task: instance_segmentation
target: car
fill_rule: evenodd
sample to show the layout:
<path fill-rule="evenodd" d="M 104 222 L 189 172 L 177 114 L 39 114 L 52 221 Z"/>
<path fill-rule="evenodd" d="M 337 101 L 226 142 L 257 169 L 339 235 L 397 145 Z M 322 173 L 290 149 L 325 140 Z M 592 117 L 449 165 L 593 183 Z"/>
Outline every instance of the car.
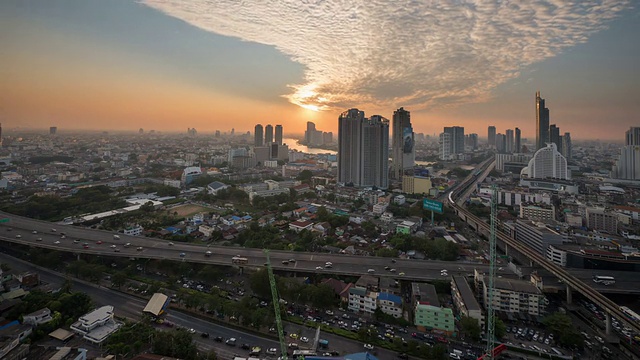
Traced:
<path fill-rule="evenodd" d="M 270 348 L 266 350 L 266 354 L 269 355 L 276 355 L 277 353 L 277 349 L 275 348 Z"/>
<path fill-rule="evenodd" d="M 57 231 L 54 227 L 53 229 L 52 227 L 51 232 L 56 232 Z"/>
<path fill-rule="evenodd" d="M 38 233 L 35 229 L 34 231 L 33 229 L 32 234 L 37 234 Z"/>
<path fill-rule="evenodd" d="M 389 266 L 385 266 L 385 270 L 390 270 L 391 268 Z"/>
<path fill-rule="evenodd" d="M 241 349 L 246 350 L 250 350 L 251 348 L 249 344 L 244 343 L 240 345 Z"/>
<path fill-rule="evenodd" d="M 120 249 L 118 248 L 114 248 L 114 252 L 120 252 Z"/>
<path fill-rule="evenodd" d="M 325 265 L 333 265 L 332 262 L 326 262 Z"/>
<path fill-rule="evenodd" d="M 375 269 L 368 269 L 368 273 L 374 273 L 375 271 Z"/>
<path fill-rule="evenodd" d="M 169 242 L 168 245 L 169 246 L 174 246 L 174 243 L 173 242 Z"/>
<path fill-rule="evenodd" d="M 96 242 L 97 245 L 101 245 L 103 242 L 99 240 L 99 241 Z"/>
<path fill-rule="evenodd" d="M 297 260 L 292 258 L 288 260 L 289 262 L 293 263 L 297 262 L 295 261 Z"/>
<path fill-rule="evenodd" d="M 183 252 L 178 255 L 181 257 L 185 257 L 186 255 L 187 254 Z"/>
<path fill-rule="evenodd" d="M 392 263 L 396 263 L 396 260 L 394 259 L 391 260 Z"/>
<path fill-rule="evenodd" d="M 203 338 L 208 338 L 210 337 L 209 333 L 204 332 L 199 335 Z"/>
<path fill-rule="evenodd" d="M 143 247 L 139 246 L 139 248 L 138 246 L 136 250 L 138 251 L 142 251 L 143 249 Z"/>
<path fill-rule="evenodd" d="M 402 276 L 406 275 L 405 274 L 404 272 L 401 272 L 397 275 Z"/>
<path fill-rule="evenodd" d="M 390 272 L 394 273 L 397 271 L 395 270 L 397 269 L 393 268 L 389 270 Z"/>
<path fill-rule="evenodd" d="M 318 266 L 314 269 L 317 270 L 323 270 L 323 267 L 319 266 Z"/>
<path fill-rule="evenodd" d="M 328 264 L 324 264 L 326 265 L 324 266 L 327 270 L 328 269 L 332 268 L 332 265 Z"/>
<path fill-rule="evenodd" d="M 79 241 L 80 240 L 76 239 L 74 240 L 73 241 L 74 245 L 75 244 L 79 243 Z"/>
<path fill-rule="evenodd" d="M 299 337 L 300 336 L 296 333 L 292 333 L 288 336 L 293 339 L 298 339 Z"/>
<path fill-rule="evenodd" d="M 288 347 L 295 350 L 299 348 L 298 344 L 296 343 L 290 343 L 289 342 Z"/>
<path fill-rule="evenodd" d="M 283 260 L 281 263 L 284 265 L 288 265 L 289 263 L 289 261 L 287 260 Z"/>
<path fill-rule="evenodd" d="M 191 334 L 193 334 L 197 331 L 195 329 L 191 328 L 187 331 Z"/>
<path fill-rule="evenodd" d="M 61 238 L 62 239 L 66 239 L 66 235 L 61 235 L 60 239 Z"/>
<path fill-rule="evenodd" d="M 370 344 L 366 343 L 368 344 L 364 344 L 364 349 L 371 351 L 374 349 L 374 346 Z"/>
<path fill-rule="evenodd" d="M 42 241 L 42 239 L 43 238 L 39 237 L 35 240 L 38 241 Z"/>
<path fill-rule="evenodd" d="M 84 250 L 85 249 L 89 249 L 89 245 L 83 245 Z"/>
<path fill-rule="evenodd" d="M 118 247 L 114 244 L 110 246 L 110 248 L 114 248 Z"/>
<path fill-rule="evenodd" d="M 223 337 L 220 336 L 216 336 L 214 339 L 215 342 L 221 342 L 223 341 Z"/>
<path fill-rule="evenodd" d="M 300 341 L 304 343 L 308 343 L 309 341 L 309 339 L 308 338 L 303 336 L 303 337 L 300 338 Z"/>
<path fill-rule="evenodd" d="M 231 346 L 235 346 L 236 344 L 236 338 L 230 338 L 225 341 L 225 344 Z"/>
<path fill-rule="evenodd" d="M 19 239 L 22 237 L 20 234 L 17 234 L 15 237 Z"/>
<path fill-rule="evenodd" d="M 60 241 L 57 240 L 53 243 L 57 245 L 58 244 L 60 244 Z"/>
<path fill-rule="evenodd" d="M 206 251 L 205 254 L 205 256 L 210 257 L 212 254 L 212 252 L 210 251 Z"/>
<path fill-rule="evenodd" d="M 404 360 L 408 360 L 409 358 L 407 354 L 403 353 L 399 353 L 397 357 L 400 359 Z"/>
<path fill-rule="evenodd" d="M 326 315 L 332 316 L 334 315 L 333 311 L 329 310 L 327 310 L 325 311 Z"/>

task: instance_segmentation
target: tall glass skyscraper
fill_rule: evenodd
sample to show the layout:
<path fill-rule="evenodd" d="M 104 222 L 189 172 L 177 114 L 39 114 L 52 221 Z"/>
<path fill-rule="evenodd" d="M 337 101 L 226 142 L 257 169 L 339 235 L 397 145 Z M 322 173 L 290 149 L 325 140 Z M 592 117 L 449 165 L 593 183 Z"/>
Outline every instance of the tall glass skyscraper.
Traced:
<path fill-rule="evenodd" d="M 414 133 L 410 119 L 410 112 L 405 110 L 404 108 L 400 108 L 394 111 L 392 123 L 393 130 L 392 137 L 392 166 L 391 177 L 394 179 L 400 179 L 405 170 L 412 169 L 415 161 L 415 153 L 414 146 L 415 144 Z"/>
<path fill-rule="evenodd" d="M 282 145 L 283 143 L 283 129 L 282 125 L 276 125 L 275 128 L 275 141 L 278 145 Z"/>
<path fill-rule="evenodd" d="M 257 147 L 263 146 L 263 135 L 264 137 L 263 131 L 263 127 L 261 124 L 257 124 L 256 126 L 255 124 L 254 135 L 254 146 Z"/>
<path fill-rule="evenodd" d="M 269 124 L 265 126 L 265 144 L 268 144 L 273 143 L 273 126 Z"/>
<path fill-rule="evenodd" d="M 545 107 L 545 99 L 541 98 L 539 90 L 536 93 L 536 149 L 541 149 L 546 147 L 546 143 L 550 141 L 549 132 L 549 109 Z"/>

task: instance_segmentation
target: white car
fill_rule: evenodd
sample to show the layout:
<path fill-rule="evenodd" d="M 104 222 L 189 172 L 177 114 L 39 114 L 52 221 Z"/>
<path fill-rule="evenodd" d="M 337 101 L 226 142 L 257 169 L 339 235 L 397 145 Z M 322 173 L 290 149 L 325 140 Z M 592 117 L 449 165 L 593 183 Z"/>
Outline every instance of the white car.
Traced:
<path fill-rule="evenodd" d="M 370 351 L 374 349 L 374 346 L 370 344 L 364 344 L 364 348 L 367 350 L 371 350 Z"/>
<path fill-rule="evenodd" d="M 112 248 L 116 248 L 116 247 L 115 243 L 114 245 L 109 246 Z"/>
<path fill-rule="evenodd" d="M 271 355 L 276 355 L 277 353 L 277 349 L 275 348 L 270 348 L 266 350 L 266 354 Z"/>
<path fill-rule="evenodd" d="M 191 328 L 187 331 L 191 334 L 195 334 L 196 330 L 195 332 L 195 329 Z"/>
<path fill-rule="evenodd" d="M 174 246 L 174 243 L 173 242 L 169 242 L 168 245 L 170 246 Z"/>
<path fill-rule="evenodd" d="M 32 234 L 37 234 L 38 233 L 35 229 L 34 231 L 33 229 Z"/>
<path fill-rule="evenodd" d="M 368 269 L 368 273 L 374 273 L 375 271 L 375 269 Z"/>
<path fill-rule="evenodd" d="M 323 270 L 323 267 L 319 266 L 318 266 L 314 269 L 319 270 Z"/>
<path fill-rule="evenodd" d="M 303 336 L 303 337 L 300 338 L 300 341 L 304 343 L 308 343 L 309 341 L 309 339 L 308 338 Z"/>
<path fill-rule="evenodd" d="M 60 241 L 57 240 L 53 243 L 57 245 L 58 244 L 60 244 Z"/>

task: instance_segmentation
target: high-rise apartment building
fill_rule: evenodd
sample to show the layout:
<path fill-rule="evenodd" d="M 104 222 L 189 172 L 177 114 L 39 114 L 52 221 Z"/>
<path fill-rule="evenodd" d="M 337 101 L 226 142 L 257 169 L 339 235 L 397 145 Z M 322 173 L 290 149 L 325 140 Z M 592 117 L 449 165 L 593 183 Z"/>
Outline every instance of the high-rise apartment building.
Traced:
<path fill-rule="evenodd" d="M 550 137 L 549 134 L 549 109 L 545 105 L 545 99 L 541 98 L 539 90 L 536 93 L 536 149 L 541 149 L 546 147 L 546 143 L 549 142 Z"/>
<path fill-rule="evenodd" d="M 488 145 L 492 147 L 495 147 L 496 143 L 496 127 L 494 126 L 489 126 L 488 129 Z"/>
<path fill-rule="evenodd" d="M 450 134 L 451 140 L 451 148 L 450 150 L 451 154 L 460 154 L 464 153 L 465 140 L 464 131 L 464 127 L 456 126 L 451 127 L 444 127 L 444 133 Z"/>
<path fill-rule="evenodd" d="M 571 173 L 567 166 L 566 158 L 559 153 L 555 143 L 548 143 L 546 147 L 541 149 L 537 150 L 533 157 L 528 163 L 528 167 L 523 170 L 529 178 L 538 179 L 543 179 L 547 178 L 568 180 L 571 179 Z"/>
<path fill-rule="evenodd" d="M 507 151 L 506 146 L 506 137 L 504 134 L 498 133 L 497 135 L 496 133 L 495 143 L 495 147 L 497 152 L 500 153 L 504 153 Z"/>
<path fill-rule="evenodd" d="M 263 126 L 260 124 L 256 124 L 254 130 L 254 145 L 255 147 L 259 147 L 263 146 L 263 140 L 264 136 L 263 131 Z"/>
<path fill-rule="evenodd" d="M 514 131 L 513 129 L 507 129 L 505 133 L 505 151 L 508 153 L 513 153 L 515 148 L 515 144 Z"/>
<path fill-rule="evenodd" d="M 451 158 L 451 135 L 452 134 L 444 132 L 440 134 L 439 139 L 439 146 L 440 160 L 450 160 Z"/>
<path fill-rule="evenodd" d="M 273 143 L 273 126 L 270 124 L 269 124 L 265 126 L 265 145 L 267 145 Z"/>
<path fill-rule="evenodd" d="M 413 168 L 415 159 L 415 152 L 414 147 L 415 143 L 414 134 L 410 118 L 410 112 L 401 107 L 395 111 L 394 111 L 392 123 L 393 130 L 392 149 L 392 168 L 391 177 L 394 179 L 400 179 L 406 170 Z"/>
<path fill-rule="evenodd" d="M 560 128 L 555 125 L 556 124 L 551 124 L 549 130 L 549 135 L 550 139 L 549 142 L 551 142 L 555 143 L 558 150 L 562 152 L 562 146 L 560 132 Z"/>
<path fill-rule="evenodd" d="M 515 140 L 514 145 L 515 149 L 514 152 L 516 153 L 520 153 L 522 148 L 521 139 L 521 131 L 520 129 L 516 127 L 515 130 Z"/>
<path fill-rule="evenodd" d="M 384 189 L 388 188 L 388 171 L 389 121 L 383 117 L 375 115 L 368 119 L 364 117 L 364 112 L 357 109 L 349 109 L 340 115 L 338 121 L 338 182 L 358 186 L 374 186 Z"/>
<path fill-rule="evenodd" d="M 475 150 L 478 148 L 478 134 L 474 133 L 466 135 L 465 136 L 465 145 L 470 148 L 470 150 L 474 151 Z"/>
<path fill-rule="evenodd" d="M 569 132 L 566 132 L 562 137 L 562 150 L 561 152 L 565 157 L 568 161 L 572 159 L 572 147 L 571 136 Z"/>
<path fill-rule="evenodd" d="M 275 128 L 275 143 L 279 145 L 283 145 L 283 129 L 282 125 L 276 125 Z"/>
<path fill-rule="evenodd" d="M 613 178 L 631 180 L 640 180 L 640 127 L 632 127 L 627 131 L 625 133 L 625 146 L 622 147 L 620 154 L 611 172 L 611 177 Z"/>

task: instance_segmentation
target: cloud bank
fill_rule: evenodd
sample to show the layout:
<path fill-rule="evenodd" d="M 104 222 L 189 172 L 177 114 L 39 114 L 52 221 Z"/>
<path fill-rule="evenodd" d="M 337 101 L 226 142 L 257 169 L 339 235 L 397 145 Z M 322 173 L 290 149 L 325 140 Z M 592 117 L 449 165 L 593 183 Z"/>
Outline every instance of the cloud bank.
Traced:
<path fill-rule="evenodd" d="M 205 30 L 248 41 L 271 45 L 306 67 L 304 83 L 291 85 L 292 93 L 284 95 L 292 103 L 315 110 L 336 108 L 378 106 L 404 106 L 421 109 L 487 100 L 495 87 L 517 76 L 524 67 L 559 54 L 564 49 L 585 42 L 590 35 L 605 28 L 608 21 L 630 6 L 630 0 L 514 0 L 466 0 L 263 0 L 246 1 L 234 0 L 142 0 L 144 4 Z"/>

